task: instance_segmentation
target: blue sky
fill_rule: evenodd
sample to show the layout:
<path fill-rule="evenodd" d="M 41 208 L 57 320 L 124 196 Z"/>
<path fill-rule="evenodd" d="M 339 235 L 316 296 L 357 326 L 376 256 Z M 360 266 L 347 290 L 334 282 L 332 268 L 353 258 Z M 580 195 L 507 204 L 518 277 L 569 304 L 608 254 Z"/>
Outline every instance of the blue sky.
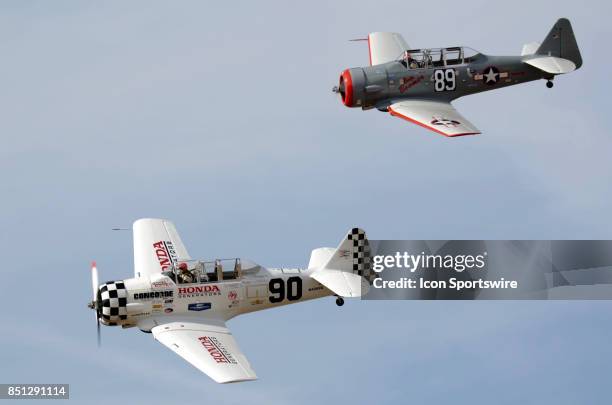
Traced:
<path fill-rule="evenodd" d="M 173 219 L 193 257 L 243 256 L 267 266 L 305 266 L 312 248 L 336 245 L 347 229 L 358 224 L 374 239 L 612 239 L 609 211 L 610 135 L 608 122 L 610 6 L 603 2 L 514 4 L 484 1 L 462 3 L 443 1 L 421 6 L 410 2 L 173 2 L 76 2 L 12 1 L 0 5 L 0 73 L 2 77 L 0 135 L 1 210 L 3 270 L 0 348 L 0 382 L 70 382 L 73 397 L 83 403 L 107 403 L 109 395 L 139 402 L 304 404 L 312 402 L 359 403 L 548 403 L 607 403 L 612 309 L 608 302 L 349 302 L 339 310 L 331 298 L 237 318 L 229 324 L 260 378 L 256 383 L 218 386 L 149 337 L 135 330 L 103 329 L 104 348 L 96 350 L 93 314 L 85 306 L 90 297 L 89 260 L 97 259 L 102 279 L 120 279 L 132 275 L 131 233 L 109 231 L 114 226 L 130 227 L 135 218 L 154 216 Z M 373 31 L 400 31 L 412 47 L 467 45 L 489 54 L 518 54 L 524 43 L 542 40 L 559 16 L 572 21 L 584 60 L 583 69 L 558 79 L 552 91 L 537 82 L 458 100 L 455 106 L 485 133 L 480 136 L 449 140 L 377 111 L 348 110 L 330 90 L 342 69 L 368 63 L 366 45 L 346 41 Z"/>

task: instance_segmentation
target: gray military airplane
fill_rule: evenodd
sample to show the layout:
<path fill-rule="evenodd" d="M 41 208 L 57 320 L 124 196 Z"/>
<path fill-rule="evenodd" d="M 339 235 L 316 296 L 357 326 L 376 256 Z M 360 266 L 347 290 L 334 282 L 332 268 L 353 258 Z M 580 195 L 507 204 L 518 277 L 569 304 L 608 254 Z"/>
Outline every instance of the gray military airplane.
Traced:
<path fill-rule="evenodd" d="M 419 125 L 448 137 L 479 134 L 479 130 L 456 111 L 450 101 L 463 96 L 545 78 L 547 88 L 552 88 L 554 76 L 574 71 L 582 66 L 582 58 L 569 20 L 563 18 L 558 20 L 542 43 L 532 43 L 524 45 L 521 56 L 489 56 L 465 47 L 452 47 L 436 49 L 410 49 L 400 34 L 387 32 L 371 32 L 367 38 L 370 56 L 370 66 L 346 69 L 341 74 L 338 86 L 334 87 L 333 91 L 339 93 L 346 107 L 360 107 L 364 110 L 375 108 Z"/>

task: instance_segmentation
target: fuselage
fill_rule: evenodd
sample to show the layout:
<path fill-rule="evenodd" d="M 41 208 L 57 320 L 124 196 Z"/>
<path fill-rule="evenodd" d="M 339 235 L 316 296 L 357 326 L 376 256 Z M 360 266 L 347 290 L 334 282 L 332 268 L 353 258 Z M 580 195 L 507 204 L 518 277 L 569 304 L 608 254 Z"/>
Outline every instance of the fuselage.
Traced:
<path fill-rule="evenodd" d="M 360 107 L 364 109 L 377 108 L 385 112 L 389 105 L 405 99 L 421 99 L 450 101 L 459 97 L 545 78 L 549 78 L 540 70 L 523 62 L 523 56 L 491 56 L 478 53 L 469 57 L 464 56 L 462 47 L 439 50 L 437 56 L 432 50 L 420 50 L 408 51 L 406 58 L 379 65 L 347 69 L 341 74 L 338 91 L 341 95 L 343 103 L 348 107 Z M 458 52 L 456 57 L 447 57 L 454 51 Z"/>
<path fill-rule="evenodd" d="M 126 295 L 125 308 L 114 312 L 126 314 L 120 317 L 100 317 L 104 325 L 120 325 L 125 328 L 136 326 L 146 332 L 158 324 L 165 323 L 168 319 L 211 318 L 225 321 L 242 314 L 327 296 L 334 294 L 308 275 L 313 271 L 306 269 L 268 269 L 257 266 L 243 272 L 239 277 L 211 282 L 178 283 L 166 275 L 161 273 L 151 276 L 126 279 L 118 282 L 109 282 L 100 286 L 101 291 L 106 286 L 122 283 Z"/>

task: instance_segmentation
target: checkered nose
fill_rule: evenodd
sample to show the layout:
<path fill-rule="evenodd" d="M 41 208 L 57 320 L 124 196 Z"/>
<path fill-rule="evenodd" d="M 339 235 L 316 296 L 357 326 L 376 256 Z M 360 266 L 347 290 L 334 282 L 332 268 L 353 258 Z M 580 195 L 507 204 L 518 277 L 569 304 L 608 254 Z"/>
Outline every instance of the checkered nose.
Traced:
<path fill-rule="evenodd" d="M 123 281 L 109 281 L 99 286 L 97 302 L 99 306 L 100 321 L 107 326 L 113 326 L 121 323 L 127 319 L 127 291 Z"/>

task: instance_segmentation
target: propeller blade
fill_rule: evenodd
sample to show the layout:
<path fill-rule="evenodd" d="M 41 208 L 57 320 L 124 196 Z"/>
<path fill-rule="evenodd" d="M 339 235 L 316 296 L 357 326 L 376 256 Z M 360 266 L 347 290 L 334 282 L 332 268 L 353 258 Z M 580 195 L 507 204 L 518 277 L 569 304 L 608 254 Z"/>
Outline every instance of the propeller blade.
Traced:
<path fill-rule="evenodd" d="M 101 346 L 101 335 L 100 322 L 97 315 L 97 311 L 96 314 L 97 332 L 97 345 L 99 349 Z"/>
<path fill-rule="evenodd" d="M 92 299 L 93 308 L 95 311 L 95 315 L 97 327 L 97 346 L 101 348 L 101 334 L 99 317 L 98 308 L 99 304 L 97 301 L 97 295 L 99 284 L 98 273 L 97 266 L 95 260 L 91 264 L 91 273 L 92 283 L 93 301 Z"/>
<path fill-rule="evenodd" d="M 93 301 L 96 302 L 97 300 L 97 293 L 99 284 L 98 277 L 98 273 L 96 263 L 94 260 L 91 265 L 92 288 L 93 294 Z"/>

